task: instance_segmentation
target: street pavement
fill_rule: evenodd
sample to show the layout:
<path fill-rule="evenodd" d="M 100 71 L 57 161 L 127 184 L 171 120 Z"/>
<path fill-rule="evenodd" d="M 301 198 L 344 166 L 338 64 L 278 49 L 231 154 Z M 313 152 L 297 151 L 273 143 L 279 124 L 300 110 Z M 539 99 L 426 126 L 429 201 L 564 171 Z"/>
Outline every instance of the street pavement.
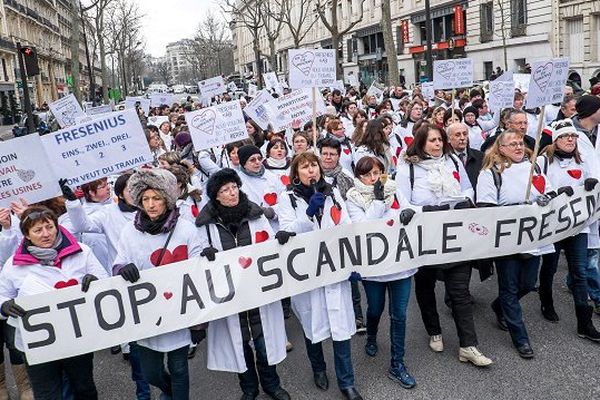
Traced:
<path fill-rule="evenodd" d="M 14 125 L 0 125 L 0 141 L 8 140 L 13 137 L 12 132 Z"/>

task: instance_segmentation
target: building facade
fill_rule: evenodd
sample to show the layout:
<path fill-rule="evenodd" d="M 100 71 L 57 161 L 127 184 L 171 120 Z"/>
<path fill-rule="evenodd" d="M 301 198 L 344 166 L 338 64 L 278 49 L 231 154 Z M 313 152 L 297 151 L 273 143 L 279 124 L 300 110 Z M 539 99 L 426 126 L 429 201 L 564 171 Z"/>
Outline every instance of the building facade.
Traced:
<path fill-rule="evenodd" d="M 186 83 L 190 80 L 191 76 L 192 63 L 190 61 L 190 46 L 186 40 L 180 40 L 180 41 L 169 43 L 166 47 L 166 53 L 165 57 L 169 67 L 170 75 L 170 82 L 178 83 L 182 84 Z"/>

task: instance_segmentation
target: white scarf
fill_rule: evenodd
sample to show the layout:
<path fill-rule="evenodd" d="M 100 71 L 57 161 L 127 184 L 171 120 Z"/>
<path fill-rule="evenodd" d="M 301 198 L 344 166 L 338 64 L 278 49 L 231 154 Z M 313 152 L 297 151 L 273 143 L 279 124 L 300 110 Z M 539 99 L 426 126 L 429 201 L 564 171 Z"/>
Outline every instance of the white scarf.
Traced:
<path fill-rule="evenodd" d="M 266 163 L 267 163 L 269 167 L 282 169 L 286 167 L 288 163 L 288 160 L 285 156 L 284 158 L 279 160 L 272 158 L 274 157 L 269 157 L 266 159 Z"/>
<path fill-rule="evenodd" d="M 347 191 L 346 195 L 347 201 L 351 201 L 360 207 L 364 210 L 368 209 L 373 201 L 375 201 L 373 185 L 364 185 L 358 178 L 354 178 L 354 186 Z M 396 184 L 394 180 L 388 179 L 384 185 L 384 201 L 386 208 L 391 206 L 394 201 L 394 195 L 396 191 Z"/>
<path fill-rule="evenodd" d="M 445 197 L 457 196 L 461 194 L 461 189 L 459 181 L 454 176 L 455 170 L 449 170 L 446 164 L 447 157 L 444 155 L 436 158 L 431 158 L 420 161 L 418 165 L 425 169 L 427 172 L 427 181 L 429 185 L 429 188 L 438 198 Z"/>

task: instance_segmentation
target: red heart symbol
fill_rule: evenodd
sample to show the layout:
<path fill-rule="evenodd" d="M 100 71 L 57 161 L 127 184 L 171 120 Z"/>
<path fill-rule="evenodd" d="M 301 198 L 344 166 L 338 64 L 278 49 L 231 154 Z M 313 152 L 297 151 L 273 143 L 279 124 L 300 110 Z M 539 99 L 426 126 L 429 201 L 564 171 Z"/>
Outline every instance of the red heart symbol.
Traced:
<path fill-rule="evenodd" d="M 395 197 L 394 201 L 391 206 L 392 209 L 399 209 L 400 207 L 398 200 Z"/>
<path fill-rule="evenodd" d="M 53 286 L 57 289 L 60 289 L 65 288 L 70 286 L 74 286 L 78 285 L 78 281 L 76 279 L 72 278 L 67 281 L 59 281 Z"/>
<path fill-rule="evenodd" d="M 572 178 L 576 179 L 580 179 L 582 175 L 582 171 L 578 169 L 573 169 L 575 170 L 567 170 L 567 172 Z"/>
<path fill-rule="evenodd" d="M 152 252 L 150 258 L 151 263 L 155 266 L 160 266 L 166 265 L 174 262 L 181 261 L 188 259 L 188 250 L 186 245 L 180 245 L 175 248 L 172 253 L 170 250 L 166 249 L 159 265 L 158 264 L 159 257 L 162 249 L 157 249 Z"/>
<path fill-rule="evenodd" d="M 408 137 L 408 136 L 403 139 L 406 145 L 409 146 L 413 143 L 414 138 L 412 137 Z"/>
<path fill-rule="evenodd" d="M 163 295 L 167 301 L 168 300 L 173 297 L 173 293 L 171 292 L 164 292 Z"/>
<path fill-rule="evenodd" d="M 191 211 L 194 218 L 196 218 L 197 217 L 199 213 L 199 208 L 198 210 L 197 204 L 196 206 L 195 204 L 191 206 Z"/>
<path fill-rule="evenodd" d="M 255 234 L 255 243 L 260 243 L 265 241 L 268 240 L 269 236 L 268 232 L 266 231 L 257 231 Z"/>
<path fill-rule="evenodd" d="M 385 223 L 389 226 L 393 226 L 394 224 L 394 220 L 392 219 L 389 220 Z"/>
<path fill-rule="evenodd" d="M 285 175 L 282 175 L 280 178 L 281 181 L 283 185 L 288 186 L 290 184 L 290 180 L 289 176 Z"/>
<path fill-rule="evenodd" d="M 271 206 L 275 205 L 277 202 L 277 194 L 275 193 L 266 193 L 263 198 L 268 205 Z"/>
<path fill-rule="evenodd" d="M 455 179 L 459 182 L 460 182 L 460 176 L 458 172 L 457 171 L 453 171 L 453 175 Z"/>
<path fill-rule="evenodd" d="M 392 156 L 393 165 L 396 166 L 397 164 L 397 158 L 396 156 Z"/>
<path fill-rule="evenodd" d="M 545 180 L 543 176 L 541 175 L 534 175 L 532 178 L 532 183 L 536 190 L 541 194 L 543 194 L 545 190 Z"/>
<path fill-rule="evenodd" d="M 341 210 L 335 205 L 333 205 L 330 209 L 330 215 L 335 225 L 338 225 L 341 219 Z"/>
<path fill-rule="evenodd" d="M 249 268 L 252 263 L 252 258 L 250 257 L 246 257 L 240 256 L 242 257 L 239 257 L 238 261 L 241 267 L 244 269 Z"/>
<path fill-rule="evenodd" d="M 347 155 L 349 155 L 351 151 L 349 148 L 345 148 L 344 150 L 343 148 L 344 153 Z"/>
<path fill-rule="evenodd" d="M 401 151 L 401 147 L 397 147 L 396 150 L 396 157 L 398 157 L 400 155 Z"/>
<path fill-rule="evenodd" d="M 176 262 L 186 260 L 188 259 L 188 250 L 187 245 L 179 245 L 173 250 L 172 255 L 172 262 Z"/>

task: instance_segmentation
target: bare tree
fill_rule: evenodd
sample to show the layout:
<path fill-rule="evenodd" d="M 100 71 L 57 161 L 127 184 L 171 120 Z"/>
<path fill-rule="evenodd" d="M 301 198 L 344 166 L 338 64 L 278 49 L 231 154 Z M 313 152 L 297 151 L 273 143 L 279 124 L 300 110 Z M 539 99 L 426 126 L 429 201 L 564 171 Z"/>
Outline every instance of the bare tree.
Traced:
<path fill-rule="evenodd" d="M 335 53 L 336 71 L 338 78 L 342 78 L 343 74 L 338 51 L 341 38 L 362 21 L 363 15 L 363 5 L 365 0 L 359 0 L 360 9 L 355 19 L 354 17 L 354 13 L 349 12 L 348 23 L 344 29 L 340 29 L 340 19 L 342 16 L 338 15 L 338 6 L 341 6 L 341 0 L 316 0 L 316 4 L 317 12 L 321 21 L 325 27 L 331 34 L 332 48 L 335 49 Z"/>
<path fill-rule="evenodd" d="M 79 71 L 80 73 L 79 52 L 79 48 L 81 37 L 80 29 L 81 23 L 81 14 L 96 6 L 99 0 L 92 1 L 92 4 L 85 7 L 81 5 L 80 0 L 70 0 L 69 4 L 70 6 L 70 18 L 72 22 L 70 42 L 71 48 L 71 59 L 70 61 L 71 73 L 73 80 L 73 88 L 74 94 L 78 101 L 81 101 L 80 82 Z"/>
<path fill-rule="evenodd" d="M 169 69 L 169 64 L 166 60 L 162 60 L 153 65 L 153 72 L 156 77 L 167 85 L 169 85 L 171 74 L 170 67 Z"/>
<path fill-rule="evenodd" d="M 263 26 L 269 46 L 269 51 L 268 58 L 271 70 L 272 71 L 277 71 L 277 54 L 276 41 L 281 31 L 283 24 L 283 16 L 282 18 L 283 9 L 272 0 L 264 0 L 259 3 L 261 5 L 262 9 L 260 14 L 263 21 Z"/>
<path fill-rule="evenodd" d="M 106 59 L 107 55 L 106 46 L 107 37 L 106 36 L 105 21 L 106 13 L 109 7 L 114 0 L 98 0 L 94 7 L 92 9 L 92 17 L 95 29 L 95 36 L 99 53 L 100 66 L 102 82 L 102 95 L 103 101 L 106 105 L 108 102 L 108 71 Z"/>
<path fill-rule="evenodd" d="M 394 42 L 391 18 L 391 9 L 390 0 L 382 0 L 382 20 L 381 22 L 383 34 L 384 44 L 387 60 L 389 83 L 390 86 L 399 86 L 399 74 L 397 54 L 396 47 Z"/>
<path fill-rule="evenodd" d="M 222 53 L 228 49 L 232 50 L 232 46 L 229 35 L 230 30 L 225 22 L 217 19 L 214 14 L 209 12 L 204 19 L 199 25 L 194 39 L 204 47 L 206 52 L 208 52 L 206 60 L 208 64 L 214 66 L 207 73 L 214 76 L 223 74 L 222 57 Z"/>
<path fill-rule="evenodd" d="M 510 15 L 507 15 L 505 8 L 504 0 L 496 0 L 500 14 L 500 35 L 502 42 L 504 62 L 504 70 L 507 71 L 508 69 L 507 44 L 507 29 L 510 29 Z"/>
<path fill-rule="evenodd" d="M 299 48 L 301 43 L 312 28 L 319 19 L 320 18 L 312 13 L 313 7 L 313 0 L 273 0 L 278 8 L 282 12 L 270 15 L 275 19 L 282 22 L 288 27 L 294 43 L 294 48 Z"/>

